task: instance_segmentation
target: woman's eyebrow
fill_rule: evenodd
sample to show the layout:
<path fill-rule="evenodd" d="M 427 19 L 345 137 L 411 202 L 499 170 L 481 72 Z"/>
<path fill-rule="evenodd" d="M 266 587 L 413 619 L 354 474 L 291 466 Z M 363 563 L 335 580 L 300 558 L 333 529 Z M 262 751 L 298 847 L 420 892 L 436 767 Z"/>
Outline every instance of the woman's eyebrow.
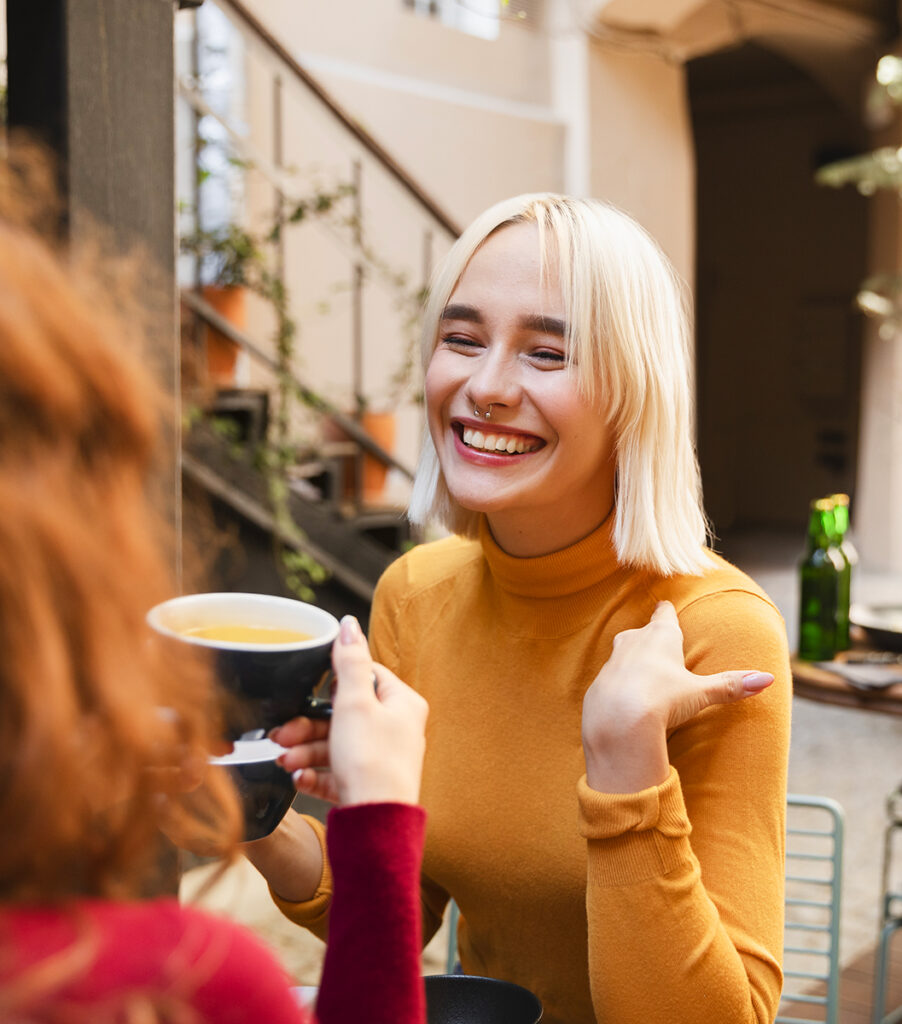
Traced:
<path fill-rule="evenodd" d="M 519 323 L 524 328 L 546 334 L 557 336 L 563 339 L 567 337 L 567 324 L 562 318 L 546 316 L 539 314 L 527 314 L 520 318 Z"/>
<path fill-rule="evenodd" d="M 441 316 L 441 320 L 459 320 L 483 324 L 483 317 L 477 308 L 463 304 L 450 304 L 443 309 Z"/>
<path fill-rule="evenodd" d="M 521 328 L 559 337 L 563 339 L 567 337 L 568 332 L 567 323 L 562 318 L 547 316 L 540 314 L 525 314 L 517 320 Z M 440 320 L 457 320 L 482 324 L 484 319 L 480 311 L 475 307 L 465 304 L 456 303 L 447 305 L 442 312 Z"/>

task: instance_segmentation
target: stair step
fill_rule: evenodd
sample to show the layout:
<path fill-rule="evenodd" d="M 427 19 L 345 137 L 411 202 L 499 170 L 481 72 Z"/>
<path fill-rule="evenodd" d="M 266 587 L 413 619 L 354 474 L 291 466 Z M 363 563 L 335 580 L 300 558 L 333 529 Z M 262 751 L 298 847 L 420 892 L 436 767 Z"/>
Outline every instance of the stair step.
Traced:
<path fill-rule="evenodd" d="M 296 541 L 286 535 L 281 538 L 284 542 L 308 553 L 331 573 L 334 578 L 364 600 L 371 600 L 377 579 L 399 553 L 369 538 L 361 521 L 343 519 L 324 507 L 302 497 L 293 487 L 289 497 L 290 512 L 303 536 Z M 183 444 L 183 473 L 213 496 L 259 527 L 271 533 L 277 529 L 267 494 L 266 478 L 251 462 L 249 454 L 237 455 L 233 446 L 201 423 L 186 437 Z M 387 524 L 384 517 L 372 526 L 383 527 Z M 396 511 L 393 517 L 397 524 L 401 519 L 401 513 Z"/>

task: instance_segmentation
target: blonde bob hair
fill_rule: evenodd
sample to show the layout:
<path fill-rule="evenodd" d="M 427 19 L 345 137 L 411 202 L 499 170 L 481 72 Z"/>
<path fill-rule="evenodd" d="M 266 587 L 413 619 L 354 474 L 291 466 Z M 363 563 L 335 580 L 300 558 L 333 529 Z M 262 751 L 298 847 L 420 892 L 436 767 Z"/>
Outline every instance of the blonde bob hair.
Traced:
<path fill-rule="evenodd" d="M 620 562 L 666 575 L 677 573 L 700 574 L 712 564 L 705 549 L 708 530 L 702 505 L 700 478 L 693 440 L 688 306 L 682 284 L 657 243 L 631 217 L 602 201 L 549 194 L 527 194 L 503 201 L 486 210 L 464 231 L 434 275 L 424 313 L 421 354 L 427 367 L 437 343 L 441 315 L 472 256 L 493 233 L 511 224 L 534 223 L 538 230 L 544 274 L 555 274 L 559 279 L 567 314 L 570 367 L 583 394 L 598 402 L 599 422 L 615 432 L 617 465 L 614 540 Z M 436 520 L 455 533 L 476 537 L 481 514 L 459 506 L 448 489 L 427 427 L 411 498 L 409 517 L 417 525 Z"/>

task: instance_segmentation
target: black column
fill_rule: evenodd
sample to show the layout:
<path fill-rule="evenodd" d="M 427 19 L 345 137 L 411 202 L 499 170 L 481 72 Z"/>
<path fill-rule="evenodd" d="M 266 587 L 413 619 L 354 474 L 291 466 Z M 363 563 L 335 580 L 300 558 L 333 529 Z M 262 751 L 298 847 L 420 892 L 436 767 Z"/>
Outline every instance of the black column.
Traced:
<path fill-rule="evenodd" d="M 72 247 L 96 237 L 99 225 L 106 249 L 124 253 L 139 248 L 146 282 L 139 297 L 146 308 L 154 338 L 155 368 L 168 392 L 178 396 L 178 361 L 174 160 L 174 0 L 7 0 L 8 66 L 8 119 L 12 144 L 20 128 L 49 146 L 59 163 L 59 184 L 63 209 L 59 230 Z M 176 525 L 180 515 L 178 427 L 172 424 L 172 464 L 168 478 L 161 482 Z"/>
<path fill-rule="evenodd" d="M 27 0 L 8 0 L 6 10 L 8 47 L 7 62 L 8 83 L 7 121 L 14 138 L 17 130 L 24 130 L 28 137 L 38 141 L 53 153 L 57 160 L 59 172 L 58 186 L 61 196 L 68 195 L 68 183 L 65 171 L 65 158 L 67 153 L 66 126 L 66 60 L 64 3 L 58 0 L 30 4 Z M 61 231 L 67 231 L 67 219 L 64 207 Z"/>
<path fill-rule="evenodd" d="M 79 217 L 88 216 L 107 226 L 121 248 L 142 244 L 159 270 L 172 276 L 175 259 L 174 210 L 174 102 L 173 3 L 162 0 L 7 0 L 8 64 L 8 113 L 10 129 L 25 128 L 47 144 L 60 160 L 62 195 L 70 215 L 73 241 L 78 241 Z"/>

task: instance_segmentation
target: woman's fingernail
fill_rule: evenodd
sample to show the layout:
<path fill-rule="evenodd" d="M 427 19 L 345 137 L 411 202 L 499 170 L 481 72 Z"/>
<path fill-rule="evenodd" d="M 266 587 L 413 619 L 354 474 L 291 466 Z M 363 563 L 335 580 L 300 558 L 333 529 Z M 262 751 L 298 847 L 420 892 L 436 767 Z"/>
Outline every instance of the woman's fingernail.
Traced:
<path fill-rule="evenodd" d="M 774 675 L 764 672 L 750 672 L 742 677 L 743 688 L 748 693 L 754 693 L 759 692 L 768 686 L 774 681 Z"/>
<path fill-rule="evenodd" d="M 362 632 L 358 622 L 354 616 L 346 615 L 341 619 L 340 626 L 340 639 L 343 644 L 348 644 L 356 642 L 362 638 Z"/>
<path fill-rule="evenodd" d="M 278 726 L 271 729 L 267 735 L 267 738 L 274 742 L 278 742 L 277 738 L 280 732 L 281 727 Z"/>
<path fill-rule="evenodd" d="M 292 780 L 294 785 L 296 786 L 303 775 L 304 769 L 302 768 L 294 771 L 291 775 Z"/>

